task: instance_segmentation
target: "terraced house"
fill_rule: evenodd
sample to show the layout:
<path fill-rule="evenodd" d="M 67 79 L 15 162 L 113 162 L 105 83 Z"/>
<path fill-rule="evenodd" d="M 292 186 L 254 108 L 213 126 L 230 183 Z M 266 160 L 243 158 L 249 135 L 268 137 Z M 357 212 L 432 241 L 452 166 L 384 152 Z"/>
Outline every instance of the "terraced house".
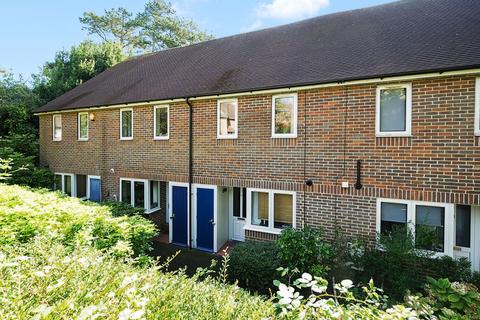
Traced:
<path fill-rule="evenodd" d="M 160 223 L 167 225 L 171 242 L 215 252 L 229 239 L 273 240 L 285 227 L 321 226 L 330 238 L 339 227 L 348 235 L 374 239 L 376 232 L 390 230 L 396 226 L 408 225 L 416 235 L 421 228 L 435 232 L 435 242 L 420 245 L 441 255 L 470 258 L 474 269 L 480 269 L 480 5 L 479 1 L 420 0 L 396 2 L 375 7 L 322 16 L 292 24 L 233 36 L 137 57 L 119 64 L 38 109 L 40 125 L 41 163 L 56 173 L 57 187 L 70 195 L 93 200 L 114 199 L 142 207 Z"/>

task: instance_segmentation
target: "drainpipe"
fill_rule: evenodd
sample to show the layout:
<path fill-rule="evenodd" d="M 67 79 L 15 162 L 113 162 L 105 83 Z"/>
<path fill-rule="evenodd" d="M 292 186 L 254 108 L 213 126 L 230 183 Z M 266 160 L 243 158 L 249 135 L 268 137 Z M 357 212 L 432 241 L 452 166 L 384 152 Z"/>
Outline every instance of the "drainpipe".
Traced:
<path fill-rule="evenodd" d="M 189 200 L 188 198 L 189 208 L 189 249 L 193 248 L 192 247 L 192 193 L 193 171 L 193 105 L 188 96 L 185 100 L 189 108 L 189 159 L 188 178 L 188 182 L 189 188 L 188 186 Z"/>

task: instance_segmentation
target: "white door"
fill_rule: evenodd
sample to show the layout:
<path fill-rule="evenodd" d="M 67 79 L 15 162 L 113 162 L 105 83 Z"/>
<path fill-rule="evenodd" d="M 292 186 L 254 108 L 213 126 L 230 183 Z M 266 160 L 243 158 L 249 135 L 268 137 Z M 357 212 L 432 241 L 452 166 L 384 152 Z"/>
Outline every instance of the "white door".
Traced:
<path fill-rule="evenodd" d="M 231 220 L 230 227 L 230 238 L 234 240 L 241 241 L 245 241 L 245 229 L 244 231 L 246 216 L 246 192 L 245 188 L 239 188 L 235 187 L 230 189 L 230 216 Z"/>
<path fill-rule="evenodd" d="M 455 244 L 453 254 L 455 258 L 467 258 L 471 263 L 472 269 L 478 271 L 480 270 L 480 247 L 479 243 L 480 237 L 480 207 L 476 206 L 457 205 L 455 208 Z"/>

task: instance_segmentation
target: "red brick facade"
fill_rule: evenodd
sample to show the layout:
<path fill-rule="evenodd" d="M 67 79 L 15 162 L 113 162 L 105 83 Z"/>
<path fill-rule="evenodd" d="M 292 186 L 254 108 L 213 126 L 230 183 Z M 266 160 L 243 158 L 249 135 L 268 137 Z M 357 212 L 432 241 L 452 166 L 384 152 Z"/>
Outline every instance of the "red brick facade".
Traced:
<path fill-rule="evenodd" d="M 377 197 L 480 205 L 480 148 L 478 138 L 474 134 L 475 76 L 454 76 L 410 81 L 412 85 L 412 137 L 375 137 L 375 112 L 376 84 L 329 87 L 298 92 L 298 136 L 294 139 L 271 139 L 272 95 L 238 96 L 238 138 L 233 140 L 217 140 L 217 100 L 193 100 L 193 179 L 194 183 L 297 191 L 296 212 L 297 226 L 304 224 L 323 227 L 331 237 L 336 226 L 340 227 L 349 235 L 373 237 L 375 230 Z M 52 141 L 52 114 L 40 115 L 40 127 L 41 163 L 56 172 L 98 175 L 102 177 L 104 198 L 119 194 L 119 177 L 126 177 L 184 182 L 188 181 L 188 107 L 186 103 L 170 104 L 170 140 L 153 141 L 153 106 L 135 106 L 133 117 L 133 141 L 119 141 L 119 109 L 94 109 L 95 120 L 90 122 L 89 141 L 77 141 L 77 112 L 62 113 L 63 131 L 62 141 Z M 362 159 L 362 190 L 357 190 L 353 187 L 356 177 L 355 162 Z M 273 236 L 249 231 L 246 238 L 271 240 Z M 313 186 L 305 187 L 304 179 L 313 179 Z M 349 181 L 349 189 L 341 189 L 341 181 Z"/>

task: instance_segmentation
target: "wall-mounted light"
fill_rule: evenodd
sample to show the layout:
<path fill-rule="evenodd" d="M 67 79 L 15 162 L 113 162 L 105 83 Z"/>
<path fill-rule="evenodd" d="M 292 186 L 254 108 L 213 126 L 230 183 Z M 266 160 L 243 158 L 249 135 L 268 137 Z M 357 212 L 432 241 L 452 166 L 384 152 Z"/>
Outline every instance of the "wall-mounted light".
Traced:
<path fill-rule="evenodd" d="M 90 113 L 89 115 L 90 121 L 95 121 L 95 114 L 94 113 Z"/>

